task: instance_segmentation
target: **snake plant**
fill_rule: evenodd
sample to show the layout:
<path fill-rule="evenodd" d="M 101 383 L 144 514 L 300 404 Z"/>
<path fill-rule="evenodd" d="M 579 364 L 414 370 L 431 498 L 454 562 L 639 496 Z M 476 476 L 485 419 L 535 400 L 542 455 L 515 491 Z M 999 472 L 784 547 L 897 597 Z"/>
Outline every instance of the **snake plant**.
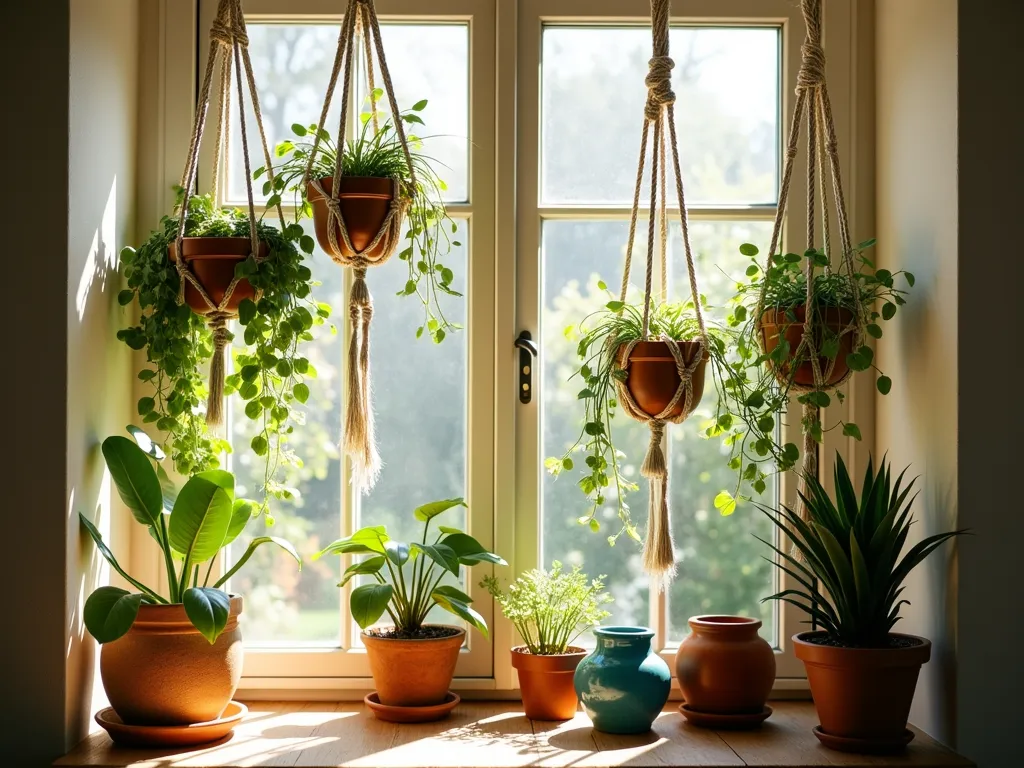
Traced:
<path fill-rule="evenodd" d="M 911 511 L 916 494 L 911 495 L 916 478 L 904 485 L 905 468 L 892 484 L 889 463 L 883 458 L 876 471 L 869 458 L 859 499 L 844 462 L 837 456 L 834 475 L 835 499 L 831 498 L 817 478 L 808 477 L 807 494 L 800 494 L 809 514 L 807 523 L 788 506 L 776 511 L 760 508 L 790 538 L 802 559 L 762 540 L 782 559 L 775 563 L 802 588 L 787 589 L 763 599 L 790 603 L 804 610 L 834 643 L 847 647 L 887 647 L 889 633 L 900 618 L 899 609 L 910 601 L 900 598 L 907 575 L 944 541 L 967 531 L 957 530 L 926 537 L 901 557 L 912 524 Z"/>

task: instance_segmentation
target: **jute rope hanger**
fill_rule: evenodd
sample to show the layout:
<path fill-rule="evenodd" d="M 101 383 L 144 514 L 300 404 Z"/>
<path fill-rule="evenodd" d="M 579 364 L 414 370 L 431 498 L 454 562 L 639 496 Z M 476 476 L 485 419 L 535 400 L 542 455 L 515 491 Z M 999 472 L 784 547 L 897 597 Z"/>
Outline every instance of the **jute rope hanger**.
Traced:
<path fill-rule="evenodd" d="M 798 147 L 801 123 L 806 115 L 808 142 L 807 182 L 807 248 L 813 248 L 815 240 L 816 196 L 816 170 L 819 177 L 824 251 L 829 261 L 823 268 L 828 275 L 832 272 L 826 166 L 830 177 L 841 247 L 840 271 L 851 283 L 855 325 L 842 333 L 852 332 L 854 349 L 862 345 L 866 313 L 854 275 L 853 250 L 838 153 L 838 145 L 826 80 L 825 54 L 822 45 L 822 0 L 801 0 L 801 8 L 806 27 L 806 37 L 801 47 L 802 59 L 797 77 L 796 102 L 786 147 L 786 157 L 780 186 L 777 211 L 765 268 L 766 275 L 779 244 Z M 828 384 L 835 360 L 823 371 L 819 363 L 819 351 L 813 323 L 815 264 L 811 259 L 805 259 L 807 312 L 800 344 L 791 356 L 794 361 L 806 355 L 813 367 L 814 387 L 802 387 L 791 380 L 792 376 L 776 371 L 781 385 L 798 392 L 841 386 L 853 374 L 850 368 L 836 383 Z M 799 490 L 806 494 L 806 477 L 818 475 L 818 444 L 808 426 L 820 419 L 819 407 L 807 403 L 803 407 L 804 436 L 803 441 L 803 458 Z M 754 320 L 759 320 L 764 314 L 768 280 L 764 279 Z M 806 505 L 800 504 L 801 515 L 807 519 Z"/>
<path fill-rule="evenodd" d="M 386 263 L 397 248 L 405 215 L 417 190 L 415 170 L 385 56 L 379 23 L 373 0 L 348 0 L 337 49 L 320 118 L 302 183 L 304 190 L 309 184 L 324 198 L 327 208 L 328 254 L 340 265 L 353 268 L 354 280 L 350 293 L 349 314 L 352 329 L 347 368 L 347 395 L 343 447 L 351 462 L 353 485 L 364 492 L 371 490 L 380 473 L 381 460 L 377 449 L 370 383 L 370 342 L 369 331 L 373 313 L 373 303 L 365 279 L 368 268 Z M 401 179 L 394 177 L 392 203 L 384 222 L 365 249 L 356 249 L 351 241 L 339 201 L 342 160 L 349 116 L 349 100 L 352 84 L 353 61 L 356 55 L 356 38 L 361 32 L 366 60 L 374 134 L 379 132 L 374 80 L 373 54 L 375 50 L 384 90 L 391 108 L 393 125 L 408 166 L 409 184 L 403 186 Z M 338 149 L 330 195 L 312 172 L 317 150 L 340 74 L 342 78 L 341 107 L 338 134 Z"/>
<path fill-rule="evenodd" d="M 625 302 L 629 285 L 641 190 L 649 140 L 651 145 L 650 213 L 648 224 L 642 335 L 643 340 L 651 340 L 649 327 L 656 242 L 655 210 L 658 214 L 657 238 L 661 277 L 660 301 L 666 299 L 668 225 L 666 213 L 666 143 L 671 150 L 685 259 L 699 332 L 694 352 L 688 361 L 678 342 L 664 335 L 656 340 L 665 342 L 673 357 L 680 382 L 670 402 L 660 414 L 650 415 L 637 405 L 625 382 L 614 379 L 617 393 L 625 411 L 634 419 L 648 425 L 652 436 L 640 473 L 649 480 L 648 524 L 642 559 L 645 571 L 665 582 L 674 574 L 675 564 L 668 503 L 668 468 L 662 445 L 666 424 L 683 422 L 692 408 L 693 376 L 709 347 L 690 242 L 674 115 L 675 95 L 671 87 L 671 74 L 675 63 L 669 56 L 670 0 L 651 0 L 653 50 L 645 83 L 648 89 L 641 135 L 640 154 L 634 191 L 620 299 Z M 638 341 L 632 341 L 620 351 L 624 363 Z M 684 408 L 678 416 L 671 415 L 681 400 Z"/>
<path fill-rule="evenodd" d="M 207 323 L 213 333 L 214 351 L 210 369 L 206 423 L 213 428 L 223 424 L 223 408 L 226 348 L 232 337 L 226 325 L 238 315 L 228 310 L 232 295 L 241 279 L 237 276 L 232 279 L 219 303 L 215 303 L 185 261 L 182 249 L 188 210 L 189 196 L 197 180 L 199 155 L 209 109 L 215 67 L 220 64 L 220 77 L 218 87 L 219 114 L 216 128 L 212 188 L 216 194 L 224 133 L 229 119 L 232 76 L 232 64 L 237 85 L 241 138 L 247 193 L 251 254 L 257 261 L 261 259 L 253 192 L 244 104 L 243 70 L 261 142 L 269 179 L 272 184 L 274 177 L 272 163 L 264 129 L 258 94 L 248 50 L 248 38 L 240 0 L 220 0 L 210 33 L 211 42 L 199 96 L 187 158 L 180 185 L 185 192 L 175 244 L 177 255 L 176 265 L 180 280 L 178 301 L 183 304 L 186 281 L 192 285 L 210 310 L 206 315 Z M 284 221 L 282 209 L 278 203 L 277 210 L 280 221 Z"/>

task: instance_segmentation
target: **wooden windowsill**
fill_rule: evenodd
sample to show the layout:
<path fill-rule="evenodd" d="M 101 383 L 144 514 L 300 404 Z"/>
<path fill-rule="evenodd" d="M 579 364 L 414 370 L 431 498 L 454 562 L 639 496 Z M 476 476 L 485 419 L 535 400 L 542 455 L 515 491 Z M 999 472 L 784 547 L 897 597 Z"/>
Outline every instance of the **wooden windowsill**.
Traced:
<path fill-rule="evenodd" d="M 915 738 L 904 754 L 892 756 L 859 756 L 830 751 L 819 744 L 811 731 L 818 722 L 811 702 L 772 701 L 773 715 L 759 731 L 711 731 L 688 725 L 671 702 L 656 722 L 652 733 L 636 736 L 616 736 L 595 732 L 583 712 L 567 723 L 533 722 L 524 717 L 519 702 L 462 702 L 448 719 L 429 724 L 397 725 L 376 720 L 362 703 L 253 702 L 248 716 L 228 740 L 192 751 L 115 748 L 105 733 L 94 733 L 55 765 L 151 768 L 228 768 L 256 766 L 283 766 L 377 768 L 521 768 L 529 765 L 556 768 L 601 768 L 608 766 L 896 766 L 971 767 L 970 763 L 914 728 Z"/>

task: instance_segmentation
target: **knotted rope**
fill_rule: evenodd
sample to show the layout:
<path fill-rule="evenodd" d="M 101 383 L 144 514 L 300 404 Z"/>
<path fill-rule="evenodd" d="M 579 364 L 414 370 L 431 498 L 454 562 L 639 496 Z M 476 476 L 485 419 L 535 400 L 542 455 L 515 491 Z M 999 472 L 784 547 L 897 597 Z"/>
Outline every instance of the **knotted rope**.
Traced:
<path fill-rule="evenodd" d="M 641 134 L 640 153 L 634 191 L 620 300 L 625 302 L 629 284 L 641 192 L 649 139 L 653 145 L 651 155 L 650 210 L 648 222 L 642 337 L 648 341 L 656 241 L 655 217 L 659 222 L 657 240 L 661 273 L 661 302 L 666 299 L 668 223 L 666 213 L 666 145 L 670 145 L 685 257 L 699 333 L 699 339 L 692 344 L 690 359 L 686 359 L 683 346 L 691 344 L 662 336 L 655 340 L 665 342 L 674 360 L 679 383 L 669 405 L 659 414 L 649 414 L 638 406 L 626 382 L 614 378 L 619 400 L 627 414 L 650 427 L 651 439 L 640 473 L 649 480 L 648 526 L 643 555 L 643 568 L 663 585 L 674 575 L 675 565 L 668 500 L 668 466 L 662 445 L 666 424 L 685 421 L 693 406 L 693 378 L 709 347 L 690 242 L 674 115 L 675 94 L 670 84 L 674 63 L 669 54 L 670 0 L 652 0 L 652 55 L 645 81 L 648 91 Z M 634 340 L 619 349 L 617 364 L 628 371 L 629 357 L 639 340 Z M 682 412 L 671 416 L 681 400 L 683 404 Z"/>
<path fill-rule="evenodd" d="M 184 303 L 186 282 L 195 289 L 209 310 L 205 315 L 214 340 L 214 351 L 210 367 L 206 422 L 211 428 L 223 425 L 223 407 L 226 349 L 233 337 L 226 325 L 238 315 L 229 309 L 233 294 L 243 278 L 233 277 L 219 303 L 214 302 L 187 262 L 183 249 L 190 193 L 196 184 L 199 156 L 211 99 L 211 90 L 216 66 L 220 64 L 219 99 L 219 112 L 216 132 L 212 189 L 216 194 L 224 135 L 229 116 L 233 64 L 238 96 L 242 149 L 247 190 L 249 229 L 252 258 L 262 261 L 255 209 L 246 126 L 243 85 L 243 64 L 248 91 L 260 137 L 269 181 L 273 184 L 274 176 L 271 157 L 266 140 L 259 100 L 247 46 L 248 38 L 240 0 L 220 0 L 210 32 L 210 49 L 200 90 L 187 159 L 181 181 L 185 194 L 174 245 L 176 268 L 180 278 L 178 302 Z M 279 203 L 276 211 L 283 222 L 283 213 Z"/>
<path fill-rule="evenodd" d="M 373 0 L 348 0 L 318 127 L 303 178 L 302 187 L 310 186 L 323 198 L 327 211 L 328 255 L 341 266 L 353 268 L 355 277 L 350 294 L 349 309 L 352 336 L 349 351 L 348 390 L 343 447 L 351 462 L 353 485 L 366 493 L 371 489 L 379 476 L 381 464 L 376 445 L 369 373 L 369 327 L 373 312 L 372 300 L 365 281 L 367 268 L 387 263 L 398 245 L 404 218 L 418 190 L 415 170 L 384 51 L 379 23 Z M 365 247 L 358 249 L 352 243 L 341 207 L 340 196 L 344 142 L 348 124 L 353 62 L 357 54 L 356 36 L 361 36 L 367 63 L 367 76 L 371 98 L 371 118 L 375 135 L 379 132 L 374 80 L 373 52 L 375 51 L 384 90 L 391 108 L 392 122 L 405 158 L 409 173 L 409 183 L 404 185 L 399 177 L 394 178 L 392 200 L 387 214 L 377 233 Z M 339 76 L 342 80 L 338 153 L 329 194 L 320 179 L 313 176 L 313 166 Z"/>
<path fill-rule="evenodd" d="M 808 139 L 807 185 L 807 248 L 813 248 L 815 240 L 816 197 L 820 191 L 824 252 L 830 262 L 823 267 L 827 275 L 832 271 L 826 172 L 826 163 L 830 176 L 841 247 L 840 272 L 850 283 L 854 315 L 854 327 L 841 329 L 841 334 L 853 333 L 852 345 L 857 349 L 863 342 L 866 313 L 856 280 L 851 236 L 838 153 L 836 131 L 827 88 L 825 55 L 822 45 L 822 0 L 802 0 L 801 7 L 806 29 L 806 37 L 801 47 L 802 61 L 797 75 L 796 100 L 786 148 L 786 158 L 779 190 L 778 206 L 765 268 L 767 274 L 779 244 L 798 147 L 801 122 L 806 114 Z M 836 360 L 830 360 L 823 370 L 819 345 L 821 331 L 815 327 L 815 262 L 806 258 L 804 267 L 806 279 L 806 312 L 800 344 L 791 356 L 790 371 L 784 371 L 777 365 L 774 370 L 781 385 L 798 393 L 840 387 L 853 373 L 849 368 L 839 380 L 831 379 Z M 799 490 L 806 494 L 806 478 L 818 475 L 818 444 L 811 429 L 821 419 L 818 406 L 808 403 L 803 406 L 803 458 Z M 795 362 L 806 358 L 812 366 L 814 385 L 806 387 L 793 381 Z M 764 315 L 768 281 L 763 281 L 754 321 L 760 323 Z M 763 351 L 766 343 L 765 332 L 759 331 Z M 807 508 L 801 502 L 800 512 L 807 519 Z M 820 190 L 815 183 L 816 169 L 820 178 Z"/>

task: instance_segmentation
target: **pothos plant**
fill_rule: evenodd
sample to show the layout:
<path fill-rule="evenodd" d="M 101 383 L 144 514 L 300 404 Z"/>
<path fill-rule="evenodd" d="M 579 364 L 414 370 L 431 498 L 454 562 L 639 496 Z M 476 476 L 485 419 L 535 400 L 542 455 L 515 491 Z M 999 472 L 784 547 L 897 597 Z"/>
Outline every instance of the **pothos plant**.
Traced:
<path fill-rule="evenodd" d="M 623 344 L 643 339 L 643 306 L 618 300 L 609 293 L 609 300 L 603 308 L 585 318 L 577 328 L 566 328 L 566 336 L 579 336 L 577 351 L 581 364 L 571 378 L 578 378 L 582 387 L 577 396 L 584 406 L 584 423 L 578 439 L 561 455 L 545 459 L 545 469 L 554 476 L 575 468 L 574 454 L 585 453 L 585 467 L 577 484 L 591 506 L 588 514 L 579 517 L 578 522 L 597 533 L 602 529 L 597 515 L 613 494 L 620 523 L 619 530 L 607 537 L 612 546 L 623 533 L 638 542 L 642 540 L 631 518 L 627 495 L 639 486 L 623 474 L 624 454 L 614 445 L 613 424 L 619 405 L 613 380 L 626 381 L 629 372 L 620 365 L 618 351 Z M 699 328 L 693 301 L 660 303 L 652 300 L 649 315 L 649 339 L 699 340 Z M 722 390 L 744 367 L 735 358 L 735 330 L 707 324 L 709 366 L 717 388 Z M 763 477 L 752 472 L 736 456 L 742 447 L 739 438 L 743 433 L 738 415 L 729 411 L 729 400 L 719 397 L 707 436 L 720 436 L 731 452 L 730 467 L 744 470 L 738 475 L 737 486 L 744 481 L 763 483 Z M 606 283 L 599 281 L 598 288 L 607 291 Z M 701 297 L 706 315 L 708 307 Z M 733 507 L 722 511 L 729 515 Z"/>
<path fill-rule="evenodd" d="M 223 470 L 205 470 L 194 475 L 178 490 L 160 464 L 165 452 L 140 429 L 128 427 L 136 442 L 122 436 L 109 436 L 102 444 L 103 457 L 122 501 L 159 546 L 169 586 L 166 595 L 132 577 L 122 568 L 95 525 L 80 512 L 80 521 L 109 565 L 138 591 L 133 593 L 115 586 L 101 586 L 88 597 L 84 609 L 84 621 L 89 633 L 102 644 L 114 641 L 129 632 L 142 605 L 182 604 L 191 623 L 212 645 L 224 630 L 230 614 L 230 596 L 221 589 L 262 544 L 272 543 L 284 550 L 301 566 L 301 560 L 290 542 L 278 537 L 260 536 L 253 538 L 238 561 L 211 584 L 214 564 L 219 552 L 234 542 L 257 512 L 258 504 L 235 496 L 235 477 Z"/>
<path fill-rule="evenodd" d="M 722 390 L 729 403 L 724 425 L 720 418 L 708 433 L 732 429 L 737 447 L 731 460 L 744 477 L 754 477 L 753 489 L 762 493 L 766 471 L 785 471 L 795 466 L 801 455 L 797 444 L 778 441 L 775 416 L 788 408 L 796 370 L 812 355 L 806 346 L 798 352 L 785 337 L 786 327 L 803 323 L 798 311 L 806 317 L 817 338 L 815 353 L 831 367 L 840 355 L 852 372 L 874 371 L 877 392 L 888 395 L 893 382 L 875 365 L 873 349 L 864 342 L 853 349 L 853 339 L 880 339 L 883 334 L 882 322 L 892 320 L 916 280 L 911 272 L 880 269 L 863 253 L 876 243 L 870 239 L 853 248 L 854 273 L 822 272 L 814 274 L 813 306 L 807 308 L 807 261 L 818 269 L 830 264 L 828 254 L 813 248 L 802 254 L 773 254 L 767 272 L 758 262 L 758 247 L 748 243 L 741 246 L 739 252 L 751 259 L 744 280 L 737 281 L 737 291 L 728 320 L 729 326 L 737 329 L 737 358 Z M 796 402 L 822 409 L 845 400 L 844 392 L 826 384 L 801 388 Z M 861 430 L 856 423 L 838 418 L 834 424 L 823 424 L 818 416 L 800 420 L 802 429 L 820 443 L 826 432 L 839 428 L 845 436 L 861 440 Z M 784 316 L 784 327 L 777 332 L 774 347 L 768 350 L 762 341 L 761 317 L 755 317 L 760 293 L 764 293 L 764 312 L 779 310 Z M 735 506 L 736 499 L 729 495 L 716 498 L 716 507 Z M 846 311 L 851 320 L 836 325 L 837 309 Z M 857 312 L 857 294 L 863 313 Z"/>
<path fill-rule="evenodd" d="M 316 376 L 315 368 L 301 352 L 301 344 L 313 340 L 312 327 L 324 324 L 331 307 L 312 298 L 311 291 L 317 284 L 302 256 L 313 252 L 314 242 L 295 223 L 281 231 L 260 221 L 257 225 L 259 238 L 270 246 L 268 257 L 258 262 L 251 256 L 236 266 L 236 275 L 247 279 L 257 292 L 258 300 L 244 299 L 237 308 L 245 349 L 234 349 L 235 373 L 225 378 L 225 396 L 238 393 L 245 402 L 244 413 L 258 428 L 250 443 L 253 451 L 265 459 L 264 488 L 266 497 L 289 498 L 293 492 L 275 479 L 280 463 L 297 461 L 285 445 L 299 404 L 305 403 L 309 396 L 307 380 Z M 177 187 L 176 215 L 164 216 L 159 227 L 138 249 L 124 248 L 120 255 L 128 287 L 117 297 L 123 307 L 137 299 L 142 312 L 138 323 L 118 332 L 117 337 L 134 350 L 145 350 L 147 362 L 137 378 L 152 385 L 154 391 L 138 400 L 137 409 L 144 423 L 152 424 L 167 435 L 165 444 L 178 473 L 187 476 L 219 467 L 219 455 L 231 449 L 228 442 L 208 432 L 200 404 L 205 402 L 207 387 L 202 371 L 213 356 L 213 337 L 203 318 L 179 301 L 180 277 L 167 252 L 177 235 L 185 191 Z M 192 195 L 186 208 L 185 236 L 249 236 L 249 219 L 241 210 L 217 208 L 210 195 Z"/>
<path fill-rule="evenodd" d="M 418 296 L 424 308 L 424 322 L 416 330 L 417 339 L 426 333 L 438 344 L 450 333 L 463 327 L 444 316 L 441 295 L 462 297 L 453 287 L 454 271 L 442 262 L 452 248 L 462 246 L 456 238 L 458 227 L 448 215 L 443 199 L 447 186 L 433 168 L 437 161 L 423 152 L 424 142 L 430 138 L 407 134 L 411 163 L 410 167 L 391 115 L 378 112 L 375 118 L 380 130 L 373 130 L 374 116 L 369 107 L 360 114 L 361 126 L 358 136 L 343 142 L 340 150 L 342 175 L 355 177 L 396 178 L 400 180 L 400 193 L 410 201 L 406 222 L 408 243 L 396 254 L 408 267 L 407 278 L 397 296 Z M 275 148 L 275 155 L 285 160 L 275 171 L 273 181 L 264 182 L 264 194 L 271 195 L 268 205 L 275 204 L 286 191 L 294 196 L 297 221 L 304 217 L 312 217 L 313 211 L 302 182 L 313 151 L 314 139 L 320 136 L 310 171 L 314 179 L 333 176 L 338 161 L 339 147 L 328 131 L 313 125 L 293 124 L 294 139 L 280 142 Z M 424 124 L 420 114 L 428 102 L 425 98 L 399 114 L 399 119 L 411 126 Z M 368 103 L 375 104 L 384 96 L 381 89 L 376 88 Z M 254 172 L 254 178 L 260 179 L 268 170 L 263 166 Z"/>
<path fill-rule="evenodd" d="M 394 626 L 387 636 L 409 639 L 437 635 L 424 629 L 428 614 L 435 605 L 461 618 L 487 636 L 488 630 L 485 619 L 471 606 L 472 598 L 454 586 L 440 583 L 446 577 L 459 578 L 461 567 L 485 563 L 508 565 L 502 557 L 490 552 L 473 537 L 454 527 L 438 525 L 438 533 L 431 539 L 431 522 L 437 516 L 455 507 L 467 507 L 462 497 L 428 503 L 413 510 L 414 518 L 423 524 L 422 541 L 407 543 L 392 539 L 383 525 L 365 527 L 345 538 L 337 540 L 315 555 L 314 559 L 330 554 L 368 555 L 347 567 L 338 586 L 342 588 L 357 576 L 370 576 L 374 582 L 355 587 L 350 594 L 351 614 L 363 630 L 373 626 L 386 612 Z"/>

